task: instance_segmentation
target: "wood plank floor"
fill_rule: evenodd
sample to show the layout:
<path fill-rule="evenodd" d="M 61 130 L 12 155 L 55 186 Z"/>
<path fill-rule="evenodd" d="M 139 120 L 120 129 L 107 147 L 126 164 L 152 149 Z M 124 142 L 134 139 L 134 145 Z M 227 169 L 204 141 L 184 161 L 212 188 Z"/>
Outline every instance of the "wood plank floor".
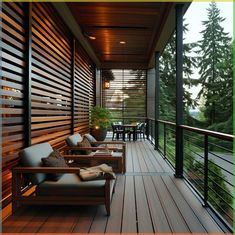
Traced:
<path fill-rule="evenodd" d="M 139 141 L 135 142 L 127 142 L 127 171 L 126 175 L 118 175 L 117 180 L 116 190 L 112 200 L 111 209 L 111 216 L 107 217 L 104 206 L 39 206 L 23 207 L 14 215 L 7 218 L 3 223 L 2 230 L 6 233 L 21 233 L 25 232 L 30 233 L 218 233 L 222 231 L 209 215 L 186 185 L 183 180 L 174 178 L 172 170 L 159 154 L 155 151 L 148 141 Z"/>

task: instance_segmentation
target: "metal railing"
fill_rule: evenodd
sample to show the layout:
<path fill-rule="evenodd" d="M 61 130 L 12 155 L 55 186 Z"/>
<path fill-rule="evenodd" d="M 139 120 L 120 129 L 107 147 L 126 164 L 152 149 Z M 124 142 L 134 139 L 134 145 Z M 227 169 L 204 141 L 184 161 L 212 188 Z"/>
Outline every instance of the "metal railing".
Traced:
<path fill-rule="evenodd" d="M 201 199 L 203 206 L 210 208 L 224 224 L 225 224 L 229 231 L 232 231 L 233 219 L 233 209 L 232 205 L 234 198 L 233 192 L 234 188 L 233 179 L 234 175 L 233 170 L 234 165 L 232 157 L 233 157 L 233 142 L 234 136 L 232 135 L 192 127 L 184 125 L 180 125 L 183 131 L 183 176 Z M 149 140 L 162 155 L 171 165 L 174 169 L 176 160 L 175 156 L 176 124 L 171 122 L 160 120 L 148 119 L 147 131 Z M 157 141 L 155 144 L 155 125 L 158 125 L 158 132 Z"/>

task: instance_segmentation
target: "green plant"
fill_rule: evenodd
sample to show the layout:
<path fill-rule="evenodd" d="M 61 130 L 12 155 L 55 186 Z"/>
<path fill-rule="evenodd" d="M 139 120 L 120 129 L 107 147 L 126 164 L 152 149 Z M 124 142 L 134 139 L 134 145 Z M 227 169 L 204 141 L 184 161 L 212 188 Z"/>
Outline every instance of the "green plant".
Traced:
<path fill-rule="evenodd" d="M 108 128 L 110 124 L 111 114 L 109 110 L 103 107 L 97 106 L 91 108 L 91 127 L 96 129 L 103 128 Z"/>

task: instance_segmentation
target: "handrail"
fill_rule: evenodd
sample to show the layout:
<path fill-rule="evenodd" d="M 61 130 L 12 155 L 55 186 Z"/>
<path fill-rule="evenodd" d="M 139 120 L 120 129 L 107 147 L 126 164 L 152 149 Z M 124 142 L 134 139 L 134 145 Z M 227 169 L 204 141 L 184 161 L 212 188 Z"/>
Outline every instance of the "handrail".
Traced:
<path fill-rule="evenodd" d="M 172 126 L 176 126 L 176 124 L 172 122 L 161 120 L 156 120 L 160 123 L 167 124 Z"/>
<path fill-rule="evenodd" d="M 235 139 L 234 135 L 224 133 L 213 131 L 208 130 L 194 127 L 189 126 L 185 125 L 180 125 L 181 128 L 184 129 L 198 133 L 214 137 L 230 141 L 233 141 L 234 137 Z M 176 126 L 176 124 L 172 122 L 161 120 L 158 119 L 157 122 L 170 125 L 172 126 Z M 155 121 L 155 119 L 149 118 L 149 120 Z"/>
<path fill-rule="evenodd" d="M 214 131 L 207 130 L 199 128 L 192 127 L 185 125 L 180 125 L 181 128 L 192 131 L 202 134 L 215 137 L 226 140 L 231 141 L 233 141 L 234 137 L 233 135 L 223 133 Z"/>
<path fill-rule="evenodd" d="M 114 118 L 114 120 L 118 119 L 122 120 L 123 119 L 146 119 L 144 120 L 148 119 L 148 118 L 144 116 L 142 117 L 138 117 L 132 116 L 134 117 L 123 117 L 117 118 L 113 117 L 109 119 L 113 120 Z"/>

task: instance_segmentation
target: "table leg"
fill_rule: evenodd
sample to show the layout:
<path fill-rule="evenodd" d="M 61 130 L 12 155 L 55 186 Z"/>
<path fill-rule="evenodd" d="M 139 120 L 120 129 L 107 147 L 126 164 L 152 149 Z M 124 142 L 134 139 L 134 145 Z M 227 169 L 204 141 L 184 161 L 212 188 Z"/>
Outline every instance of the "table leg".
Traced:
<path fill-rule="evenodd" d="M 125 141 L 125 127 L 123 127 L 123 141 Z"/>
<path fill-rule="evenodd" d="M 133 141 L 136 141 L 137 140 L 137 136 L 136 127 L 134 127 L 133 130 Z"/>

